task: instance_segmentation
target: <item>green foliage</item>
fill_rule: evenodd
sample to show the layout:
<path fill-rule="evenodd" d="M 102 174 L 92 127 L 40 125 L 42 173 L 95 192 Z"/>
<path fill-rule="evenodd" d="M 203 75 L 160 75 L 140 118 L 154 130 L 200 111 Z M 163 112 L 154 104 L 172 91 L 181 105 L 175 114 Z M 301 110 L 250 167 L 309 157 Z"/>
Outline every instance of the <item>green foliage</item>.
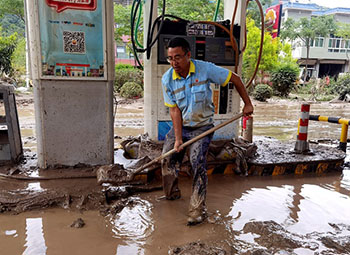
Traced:
<path fill-rule="evenodd" d="M 258 6 L 255 1 L 250 1 L 247 7 L 247 17 L 254 20 L 255 24 L 257 24 L 260 28 L 261 26 L 261 19 L 260 12 Z M 265 15 L 265 13 L 266 9 L 272 5 L 272 0 L 260 0 L 263 10 L 263 15 Z"/>
<path fill-rule="evenodd" d="M 12 66 L 14 71 L 14 75 L 15 77 L 19 77 L 23 75 L 25 75 L 26 69 L 26 43 L 25 38 L 20 38 L 18 41 L 17 47 L 13 53 L 12 62 Z"/>
<path fill-rule="evenodd" d="M 296 60 L 292 58 L 291 48 L 290 44 L 286 43 L 282 44 L 278 38 L 272 39 L 270 33 L 266 32 L 264 36 L 263 51 L 261 61 L 259 67 L 260 73 L 259 71 L 258 76 L 264 76 L 264 74 L 268 74 L 278 66 L 284 63 L 292 63 L 297 67 Z M 247 37 L 247 45 L 243 57 L 243 76 L 245 80 L 250 79 L 255 69 L 258 57 L 259 52 L 260 42 L 261 31 L 255 24 L 254 20 L 247 18 L 247 28 L 248 32 Z"/>
<path fill-rule="evenodd" d="M 267 100 L 265 99 L 271 98 L 273 94 L 273 90 L 269 85 L 265 84 L 258 84 L 255 88 L 253 94 L 254 99 L 258 100 L 259 101 L 264 102 Z"/>
<path fill-rule="evenodd" d="M 344 100 L 346 95 L 349 94 L 350 96 L 350 73 L 348 73 L 344 75 L 339 77 L 337 81 L 332 87 L 332 92 L 333 92 L 339 95 L 339 99 L 342 100 Z"/>
<path fill-rule="evenodd" d="M 206 20 L 207 21 L 211 21 L 215 12 L 217 1 L 205 0 L 166 0 L 166 14 L 170 14 L 184 19 L 196 21 Z M 220 2 L 220 6 L 218 16 L 218 20 L 223 19 L 223 6 L 224 2 L 223 0 Z M 159 1 L 159 8 L 158 13 L 162 13 L 161 12 L 163 1 Z"/>
<path fill-rule="evenodd" d="M 23 22 L 25 21 L 24 16 L 24 1 L 22 0 L 1 0 L 0 5 L 0 18 L 8 14 L 12 14 L 16 16 L 22 20 Z"/>
<path fill-rule="evenodd" d="M 292 40 L 298 39 L 302 41 L 306 47 L 307 52 L 306 57 L 306 62 L 308 62 L 309 57 L 310 45 L 311 41 L 318 37 L 326 37 L 330 34 L 334 34 L 337 28 L 337 26 L 334 20 L 334 16 L 329 15 L 325 16 L 310 17 L 311 19 L 306 18 L 302 18 L 298 21 L 288 18 L 284 23 L 280 35 L 282 39 L 288 39 Z M 306 72 L 304 72 L 303 80 L 306 81 Z M 305 65 L 305 70 L 307 70 L 307 65 Z"/>
<path fill-rule="evenodd" d="M 115 4 L 114 7 L 114 21 L 116 25 L 115 30 L 115 39 L 118 45 L 123 43 L 122 38 L 123 35 L 131 35 L 131 5 L 127 6 L 124 6 L 120 4 Z"/>
<path fill-rule="evenodd" d="M 13 53 L 15 50 L 17 42 L 17 34 L 15 34 L 8 36 L 2 36 L 1 30 L 1 26 L 0 28 L 0 75 L 4 73 L 7 74 L 11 74 L 13 70 L 11 60 L 12 62 L 12 57 Z"/>
<path fill-rule="evenodd" d="M 296 21 L 290 18 L 287 19 L 284 23 L 281 32 L 281 39 L 289 39 L 294 40 L 298 38 L 302 40 L 306 45 L 311 39 L 315 39 L 317 37 L 327 37 L 330 33 L 335 33 L 337 26 L 334 20 L 334 17 L 329 15 L 325 16 L 321 16 L 313 17 L 311 19 L 305 18 L 301 18 L 300 20 Z"/>
<path fill-rule="evenodd" d="M 142 86 L 135 82 L 127 82 L 125 83 L 124 83 L 120 90 L 120 95 L 125 98 L 143 97 L 143 90 Z"/>
<path fill-rule="evenodd" d="M 287 97 L 291 91 L 294 87 L 297 77 L 299 70 L 293 65 L 287 64 L 283 64 L 275 69 L 272 73 L 271 78 L 272 83 L 273 81 L 273 88 L 276 95 L 284 97 Z"/>
<path fill-rule="evenodd" d="M 143 88 L 143 71 L 142 71 L 138 69 L 117 69 L 115 75 L 115 82 L 114 87 L 117 92 L 120 92 L 122 86 L 127 82 L 134 82 L 138 84 Z"/>
<path fill-rule="evenodd" d="M 350 39 L 350 24 L 348 23 L 339 23 L 341 22 L 337 23 L 337 29 L 335 35 L 339 37 L 341 37 L 345 39 Z"/>
<path fill-rule="evenodd" d="M 321 101 L 328 101 L 334 98 L 334 93 L 332 92 L 332 88 L 333 88 L 335 83 L 334 79 L 331 78 L 329 83 L 328 85 L 325 76 L 323 79 L 317 78 L 318 79 L 312 78 L 311 78 L 307 84 L 301 84 L 296 87 L 296 91 L 298 98 L 300 98 L 304 100 Z"/>
<path fill-rule="evenodd" d="M 129 64 L 125 64 L 119 63 L 120 64 L 116 64 L 115 67 L 116 70 L 123 69 L 134 69 L 134 66 L 133 66 Z"/>
<path fill-rule="evenodd" d="M 2 19 L 0 16 L 0 26 L 2 27 L 3 35 L 8 36 L 16 32 L 18 35 L 24 37 L 25 35 L 25 25 L 24 21 L 17 16 L 13 14 L 7 14 L 2 17 Z"/>

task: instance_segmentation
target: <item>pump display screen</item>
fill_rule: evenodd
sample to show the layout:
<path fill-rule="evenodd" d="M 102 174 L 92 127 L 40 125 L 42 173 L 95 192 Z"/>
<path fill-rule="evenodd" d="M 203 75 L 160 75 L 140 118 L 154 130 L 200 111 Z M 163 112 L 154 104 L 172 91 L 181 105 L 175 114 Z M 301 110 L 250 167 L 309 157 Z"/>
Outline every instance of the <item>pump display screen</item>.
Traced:
<path fill-rule="evenodd" d="M 158 42 L 158 64 L 168 64 L 166 60 L 167 48 L 166 48 L 169 41 L 174 37 L 183 37 L 190 43 L 192 57 L 201 60 L 209 61 L 218 65 L 233 66 L 235 65 L 235 54 L 230 42 L 229 35 L 221 29 L 217 29 L 215 25 L 200 23 L 191 23 L 166 21 L 163 25 Z M 237 43 L 239 42 L 239 26 L 235 26 L 234 33 Z"/>

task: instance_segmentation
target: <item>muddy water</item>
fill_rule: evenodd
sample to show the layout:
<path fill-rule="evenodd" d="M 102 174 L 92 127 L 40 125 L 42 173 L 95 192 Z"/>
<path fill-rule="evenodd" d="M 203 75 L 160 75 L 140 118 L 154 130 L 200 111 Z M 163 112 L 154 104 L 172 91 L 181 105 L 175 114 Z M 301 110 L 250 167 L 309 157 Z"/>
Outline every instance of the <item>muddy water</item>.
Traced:
<path fill-rule="evenodd" d="M 336 174 L 321 176 L 242 177 L 230 175 L 214 175 L 209 177 L 207 204 L 210 217 L 207 222 L 193 227 L 186 226 L 186 216 L 190 193 L 191 181 L 184 177 L 180 179 L 181 199 L 174 201 L 158 199 L 163 195 L 161 191 L 142 194 L 132 197 L 133 206 L 127 207 L 114 216 L 101 216 L 98 211 L 82 211 L 55 209 L 28 212 L 17 215 L 0 214 L 0 254 L 168 254 L 169 250 L 173 250 L 175 254 L 205 254 L 203 248 L 194 253 L 182 253 L 184 245 L 194 242 L 205 245 L 205 252 L 214 247 L 226 252 L 221 254 L 283 254 L 350 254 L 350 168 L 345 168 L 342 175 Z M 257 104 L 254 120 L 254 135 L 266 135 L 282 140 L 292 140 L 295 136 L 300 104 L 281 101 L 277 104 Z M 120 136 L 143 134 L 142 109 L 128 105 L 119 107 L 115 127 L 115 135 Z M 311 114 L 350 118 L 349 105 L 324 103 L 311 105 Z M 339 139 L 341 129 L 335 124 L 315 122 L 310 124 L 310 135 L 311 139 L 324 138 Z M 26 184 L 12 183 L 12 188 L 25 188 L 39 191 L 44 187 L 50 186 L 35 182 Z M 19 109 L 21 128 L 30 127 L 35 123 Z M 86 225 L 82 228 L 73 228 L 69 226 L 78 218 L 82 218 Z M 23 141 L 32 141 L 32 133 L 22 133 Z M 193 249 L 196 244 L 190 244 Z"/>

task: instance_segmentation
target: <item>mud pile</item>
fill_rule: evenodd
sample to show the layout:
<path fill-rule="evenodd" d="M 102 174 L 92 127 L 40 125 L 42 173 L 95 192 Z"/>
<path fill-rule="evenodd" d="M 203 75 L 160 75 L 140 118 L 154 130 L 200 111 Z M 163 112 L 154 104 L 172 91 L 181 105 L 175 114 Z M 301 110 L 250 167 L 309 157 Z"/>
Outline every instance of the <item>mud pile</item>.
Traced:
<path fill-rule="evenodd" d="M 241 231 L 232 231 L 227 239 L 216 243 L 201 241 L 193 242 L 180 246 L 170 248 L 169 253 L 173 255 L 177 254 L 186 255 L 198 254 L 215 255 L 237 254 L 248 255 L 261 255 L 284 254 L 350 254 L 350 236 L 345 233 L 350 230 L 350 226 L 339 224 L 329 224 L 335 229 L 335 233 L 321 233 L 315 232 L 305 235 L 296 234 L 289 231 L 281 225 L 273 221 L 253 221 L 245 224 Z M 251 235 L 253 239 L 245 239 L 241 237 L 245 235 Z"/>

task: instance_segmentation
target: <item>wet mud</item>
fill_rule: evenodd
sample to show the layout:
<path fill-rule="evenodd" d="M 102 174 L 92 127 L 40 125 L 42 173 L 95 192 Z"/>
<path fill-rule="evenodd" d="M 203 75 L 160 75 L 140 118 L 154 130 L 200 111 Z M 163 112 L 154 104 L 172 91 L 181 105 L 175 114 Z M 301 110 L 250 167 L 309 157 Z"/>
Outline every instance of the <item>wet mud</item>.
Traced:
<path fill-rule="evenodd" d="M 191 181 L 188 177 L 180 176 L 179 185 L 182 197 L 174 201 L 164 200 L 160 182 L 145 186 L 141 184 L 117 186 L 110 184 L 98 185 L 93 169 L 57 167 L 54 171 L 37 169 L 36 165 L 34 125 L 32 102 L 23 101 L 19 108 L 21 129 L 29 131 L 22 132 L 22 138 L 26 154 L 26 161 L 22 168 L 14 167 L 6 167 L 1 169 L 0 173 L 10 176 L 32 178 L 20 180 L 18 179 L 0 178 L 0 207 L 3 212 L 0 216 L 0 246 L 3 254 L 137 254 L 144 255 L 153 254 L 336 254 L 350 254 L 350 170 L 347 164 L 341 172 L 316 175 L 308 174 L 301 176 L 263 176 L 215 175 L 209 176 L 207 201 L 208 217 L 205 222 L 195 226 L 186 226 L 188 206 L 191 193 Z M 293 140 L 296 132 L 299 113 L 299 103 L 279 103 L 267 104 L 255 103 L 256 114 L 254 120 L 254 135 L 269 136 L 282 140 Z M 138 103 L 118 104 L 115 128 L 117 137 L 115 141 L 116 146 L 129 135 L 135 136 L 143 133 L 143 110 Z M 310 137 L 315 140 L 329 138 L 333 141 L 339 138 L 341 129 L 329 123 L 310 127 Z M 317 104 L 310 107 L 314 114 L 350 117 L 350 108 L 346 105 Z M 146 150 L 158 150 L 149 144 Z M 289 155 L 287 150 L 282 149 L 284 156 Z M 151 159 L 157 153 L 148 153 Z M 84 175 L 92 178 L 79 178 Z M 132 115 L 134 120 L 130 121 Z"/>

